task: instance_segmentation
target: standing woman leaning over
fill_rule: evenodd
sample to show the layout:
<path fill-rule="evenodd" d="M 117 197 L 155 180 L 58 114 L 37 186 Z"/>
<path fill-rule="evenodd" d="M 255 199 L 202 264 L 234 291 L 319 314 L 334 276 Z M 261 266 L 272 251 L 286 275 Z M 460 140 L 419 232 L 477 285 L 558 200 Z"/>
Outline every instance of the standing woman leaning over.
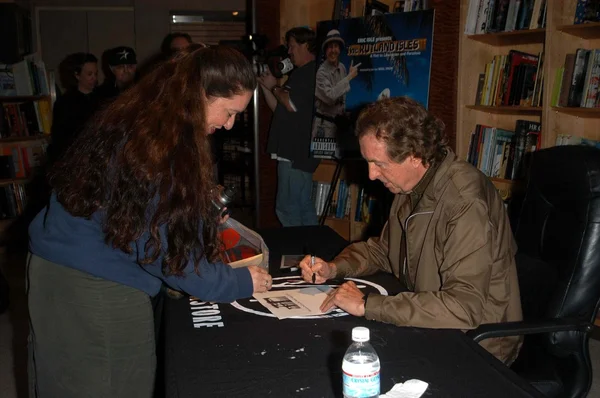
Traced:
<path fill-rule="evenodd" d="M 218 260 L 216 230 L 218 218 L 211 204 L 211 190 L 214 186 L 208 136 L 223 127 L 230 130 L 237 114 L 246 108 L 256 84 L 251 65 L 239 52 L 224 46 L 181 52 L 158 66 L 93 119 L 64 157 L 49 174 L 53 192 L 49 206 L 39 213 L 30 226 L 29 290 L 28 294 L 31 323 L 30 368 L 38 397 L 151 397 L 156 365 L 153 318 L 151 300 L 159 291 L 162 282 L 206 301 L 228 302 L 270 289 L 272 280 L 265 270 L 255 267 L 234 269 Z"/>
<path fill-rule="evenodd" d="M 98 74 L 97 59 L 93 54 L 80 52 L 68 55 L 59 65 L 59 74 L 62 86 L 66 91 L 57 99 L 53 109 L 53 121 L 51 131 L 52 142 L 48 149 L 48 156 L 50 164 L 62 156 L 67 149 L 71 145 L 86 123 L 97 109 L 98 101 L 95 91 L 98 81 Z"/>

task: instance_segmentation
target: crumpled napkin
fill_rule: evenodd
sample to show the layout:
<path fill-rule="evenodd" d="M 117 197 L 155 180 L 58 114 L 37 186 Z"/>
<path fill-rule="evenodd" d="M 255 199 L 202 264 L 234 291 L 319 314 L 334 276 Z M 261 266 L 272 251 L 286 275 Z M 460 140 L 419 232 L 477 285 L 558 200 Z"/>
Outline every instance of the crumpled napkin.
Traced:
<path fill-rule="evenodd" d="M 422 381 L 417 379 L 412 379 L 404 382 L 395 384 L 393 388 L 385 394 L 378 396 L 381 398 L 419 398 L 426 391 L 428 387 L 428 383 Z"/>

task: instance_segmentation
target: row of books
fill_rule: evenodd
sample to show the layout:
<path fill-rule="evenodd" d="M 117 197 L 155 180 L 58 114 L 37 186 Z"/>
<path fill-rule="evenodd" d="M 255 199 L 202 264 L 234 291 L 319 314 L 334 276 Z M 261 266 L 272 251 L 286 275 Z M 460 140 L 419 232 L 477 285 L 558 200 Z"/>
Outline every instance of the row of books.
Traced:
<path fill-rule="evenodd" d="M 482 34 L 487 33 L 531 29 L 545 28 L 546 24 L 547 4 L 547 0 L 471 0 L 468 7 L 467 21 L 465 27 L 465 34 Z"/>
<path fill-rule="evenodd" d="M 486 66 L 485 72 L 479 75 L 475 101 L 475 105 L 496 106 L 541 106 L 543 95 L 543 72 L 544 66 L 542 53 L 535 55 L 511 49 L 507 55 L 496 55 Z"/>
<path fill-rule="evenodd" d="M 51 87 L 45 65 L 36 53 L 25 57 L 22 61 L 11 65 L 5 64 L 0 64 L 0 96 L 20 96 L 49 95 Z"/>
<path fill-rule="evenodd" d="M 582 137 L 574 135 L 563 134 L 559 134 L 556 139 L 555 146 L 572 145 L 583 145 L 595 147 L 600 149 L 600 141 L 596 140 L 589 139 Z"/>
<path fill-rule="evenodd" d="M 34 169 L 42 165 L 45 157 L 47 143 L 44 140 L 31 145 L 26 145 L 13 144 L 0 146 L 0 180 L 20 178 L 29 178 L 33 173 Z"/>
<path fill-rule="evenodd" d="M 575 11 L 575 17 L 574 24 L 579 24 L 592 22 L 596 22 L 600 21 L 600 0 L 578 0 Z"/>
<path fill-rule="evenodd" d="M 34 101 L 14 102 L 5 103 L 0 106 L 0 138 L 23 137 L 33 136 L 43 134 L 50 134 L 51 130 L 51 120 L 52 112 L 50 102 L 46 100 L 38 100 Z"/>
<path fill-rule="evenodd" d="M 554 79 L 554 84 L 551 99 L 551 106 L 593 108 L 600 107 L 600 97 L 598 93 L 600 78 L 600 49 L 595 49 L 589 50 L 580 48 L 574 53 L 565 55 L 565 64 L 557 69 Z"/>
<path fill-rule="evenodd" d="M 334 189 L 331 203 L 327 212 L 326 216 L 331 217 L 340 218 L 340 219 L 348 217 L 350 212 L 350 190 L 348 185 L 345 180 L 339 179 Z M 322 215 L 324 211 L 325 203 L 330 192 L 331 184 L 326 182 L 313 181 L 312 198 L 318 216 Z"/>
<path fill-rule="evenodd" d="M 4 186 L 0 186 L 0 219 L 9 219 L 14 218 L 22 214 L 27 203 L 27 193 L 24 184 L 20 184 L 12 183 Z"/>
<path fill-rule="evenodd" d="M 345 180 L 339 179 L 334 189 L 331 203 L 327 212 L 326 216 L 341 219 L 349 219 L 351 210 L 351 194 L 350 187 Z M 354 221 L 369 223 L 377 202 L 376 197 L 368 192 L 362 186 L 358 188 L 356 207 L 354 217 Z M 315 205 L 316 211 L 318 216 L 323 215 L 325 203 L 331 188 L 331 183 L 314 181 L 313 184 L 312 199 Z"/>
<path fill-rule="evenodd" d="M 363 222 L 369 224 L 373 213 L 377 204 L 377 200 L 375 196 L 367 193 L 362 185 L 359 189 L 357 197 L 357 204 L 354 217 L 354 220 L 358 222 Z"/>
<path fill-rule="evenodd" d="M 541 123 L 524 120 L 517 120 L 514 131 L 507 130 L 490 126 L 477 125 L 471 135 L 467 161 L 475 166 L 487 176 L 505 179 L 518 179 L 523 168 L 523 160 L 526 153 L 534 151 L 541 146 Z"/>

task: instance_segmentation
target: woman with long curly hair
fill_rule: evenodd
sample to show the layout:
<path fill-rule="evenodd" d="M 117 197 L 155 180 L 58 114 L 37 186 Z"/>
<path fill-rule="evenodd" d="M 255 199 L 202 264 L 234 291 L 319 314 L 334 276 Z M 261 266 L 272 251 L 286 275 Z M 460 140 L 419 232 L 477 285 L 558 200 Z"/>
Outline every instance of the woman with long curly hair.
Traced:
<path fill-rule="evenodd" d="M 208 136 L 221 128 L 231 129 L 236 115 L 247 107 L 256 83 L 251 64 L 238 52 L 224 46 L 180 52 L 158 66 L 94 118 L 49 174 L 53 194 L 49 204 L 30 224 L 30 258 L 28 264 L 28 294 L 31 324 L 30 347 L 30 367 L 38 397 L 78 397 L 82 394 L 92 397 L 152 397 L 156 364 L 154 328 L 151 300 L 159 291 L 162 282 L 206 301 L 229 302 L 268 290 L 272 282 L 271 276 L 264 270 L 254 266 L 234 269 L 219 260 L 216 233 L 218 217 L 211 202 L 211 192 L 215 187 Z"/>

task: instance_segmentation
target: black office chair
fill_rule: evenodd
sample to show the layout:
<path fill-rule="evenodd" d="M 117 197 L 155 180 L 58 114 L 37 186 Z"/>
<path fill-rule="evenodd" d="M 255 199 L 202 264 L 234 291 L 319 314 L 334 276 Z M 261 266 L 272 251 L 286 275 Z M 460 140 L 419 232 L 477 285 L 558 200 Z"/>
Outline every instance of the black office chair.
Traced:
<path fill-rule="evenodd" d="M 561 146 L 533 152 L 529 165 L 529 178 L 518 216 L 512 224 L 519 249 L 516 257 L 524 321 L 501 324 L 483 325 L 468 333 L 477 341 L 493 337 L 526 335 L 522 349 L 512 368 L 546 396 L 553 397 L 586 397 L 591 385 L 592 373 L 588 343 L 600 301 L 600 149 L 583 146 Z"/>

